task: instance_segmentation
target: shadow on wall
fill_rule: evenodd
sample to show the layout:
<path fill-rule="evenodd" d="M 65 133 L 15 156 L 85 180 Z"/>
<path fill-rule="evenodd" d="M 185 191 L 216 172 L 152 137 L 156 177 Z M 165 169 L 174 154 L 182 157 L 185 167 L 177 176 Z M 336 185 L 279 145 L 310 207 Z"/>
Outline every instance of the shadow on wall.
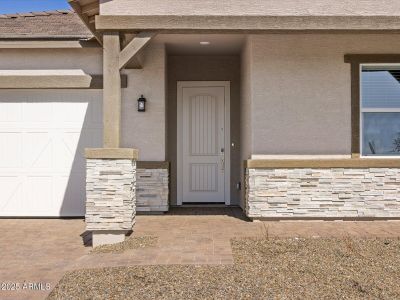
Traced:
<path fill-rule="evenodd" d="M 102 113 L 101 109 L 102 105 L 102 101 L 98 99 L 92 99 L 87 102 L 87 107 L 77 143 L 71 147 L 68 147 L 68 142 L 63 141 L 64 145 L 68 148 L 69 152 L 73 157 L 67 183 L 66 184 L 62 204 L 59 211 L 60 215 L 64 217 L 73 216 L 84 216 L 85 212 L 86 194 L 86 160 L 84 154 L 84 148 L 97 148 L 102 146 Z M 72 134 L 78 134 L 76 131 Z"/>

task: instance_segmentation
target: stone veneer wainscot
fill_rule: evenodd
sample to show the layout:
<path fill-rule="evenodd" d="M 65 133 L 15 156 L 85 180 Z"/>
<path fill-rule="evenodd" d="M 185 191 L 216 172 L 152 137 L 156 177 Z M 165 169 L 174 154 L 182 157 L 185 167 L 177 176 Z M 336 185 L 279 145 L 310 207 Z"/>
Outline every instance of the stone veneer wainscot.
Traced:
<path fill-rule="evenodd" d="M 283 218 L 287 217 L 304 218 L 344 218 L 373 217 L 396 218 L 400 217 L 400 168 L 264 168 L 246 168 L 246 212 L 249 218 Z"/>
<path fill-rule="evenodd" d="M 93 246 L 114 243 L 123 241 L 126 233 L 131 231 L 135 222 L 136 210 L 136 163 L 137 151 L 133 149 L 86 149 L 87 166 L 86 187 L 86 214 L 85 218 L 86 222 L 87 230 L 92 232 L 93 242 Z"/>
<path fill-rule="evenodd" d="M 137 203 L 136 208 L 137 212 L 147 212 L 151 213 L 158 212 L 166 212 L 169 208 L 168 197 L 169 199 L 169 172 L 168 163 L 164 162 L 149 164 L 145 162 L 138 162 L 136 179 L 137 177 L 136 198 Z"/>

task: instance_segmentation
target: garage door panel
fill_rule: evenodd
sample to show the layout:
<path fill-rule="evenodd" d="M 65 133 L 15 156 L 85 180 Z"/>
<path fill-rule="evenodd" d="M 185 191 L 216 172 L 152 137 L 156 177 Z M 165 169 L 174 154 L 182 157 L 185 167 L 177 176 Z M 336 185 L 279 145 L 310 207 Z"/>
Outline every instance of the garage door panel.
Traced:
<path fill-rule="evenodd" d="M 23 103 L 23 121 L 28 124 L 31 125 L 42 126 L 46 123 L 50 123 L 53 119 L 52 105 L 51 103 L 43 102 L 25 102 L 27 103 Z"/>
<path fill-rule="evenodd" d="M 59 134 L 60 141 L 54 144 L 57 148 L 55 151 L 55 168 L 58 170 L 70 170 L 73 172 L 78 172 L 85 173 L 86 167 L 86 162 L 85 158 L 84 153 L 85 148 L 97 148 L 102 146 L 101 140 L 102 138 L 102 134 L 101 130 L 97 129 L 84 129 L 81 131 L 77 131 L 73 132 L 71 131 L 63 132 Z M 65 159 L 58 159 L 63 158 Z"/>
<path fill-rule="evenodd" d="M 42 132 L 27 132 L 23 135 L 24 155 L 22 159 L 24 161 L 24 165 L 26 169 L 46 169 L 51 173 L 52 163 L 52 138 L 52 132 L 40 131 Z"/>
<path fill-rule="evenodd" d="M 100 92 L 86 91 L 15 91 L 11 93 L 0 91 L 0 186 L 2 193 L 0 200 L 0 216 L 85 216 L 85 169 L 84 148 L 91 147 L 102 147 L 102 104 Z"/>
<path fill-rule="evenodd" d="M 19 212 L 22 209 L 21 200 L 23 197 L 23 179 L 19 176 L 9 176 L 5 175 L 0 177 L 0 188 L 1 192 L 0 203 L 0 211 L 7 215 L 11 215 Z"/>
<path fill-rule="evenodd" d="M 17 131 L 10 131 L 6 132 L 0 132 L 0 168 L 22 168 L 22 159 L 21 161 L 22 153 L 22 136 L 23 134 Z"/>
<path fill-rule="evenodd" d="M 15 123 L 20 123 L 22 120 L 22 103 L 10 103 L 4 102 L 6 103 L 2 103 L 0 113 L 0 128 L 8 128 L 14 126 Z"/>
<path fill-rule="evenodd" d="M 54 210 L 53 205 L 53 197 L 52 193 L 53 185 L 53 176 L 42 176 L 30 175 L 27 176 L 25 185 L 26 189 L 26 194 L 25 196 L 28 201 L 23 201 L 24 205 L 22 209 L 25 213 L 33 213 L 33 215 L 45 215 L 49 212 Z"/>
<path fill-rule="evenodd" d="M 54 116 L 57 121 L 57 123 L 66 124 L 70 123 L 80 127 L 84 123 L 87 113 L 88 103 L 82 102 L 75 103 L 53 103 L 54 112 Z"/>
<path fill-rule="evenodd" d="M 79 155 L 78 147 L 81 136 L 81 131 L 67 132 L 60 131 L 54 142 L 54 167 L 58 172 L 67 171 L 71 171 L 74 163 L 76 165 L 75 159 L 79 160 L 79 166 L 81 167 L 81 171 L 83 171 L 85 167 L 85 163 L 83 159 L 78 157 Z"/>

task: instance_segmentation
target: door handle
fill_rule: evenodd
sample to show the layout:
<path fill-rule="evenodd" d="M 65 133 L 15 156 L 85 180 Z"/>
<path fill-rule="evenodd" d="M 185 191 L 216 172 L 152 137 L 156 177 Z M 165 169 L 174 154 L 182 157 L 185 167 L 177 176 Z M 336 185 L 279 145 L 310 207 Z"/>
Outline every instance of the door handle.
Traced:
<path fill-rule="evenodd" d="M 225 158 L 223 155 L 221 158 L 221 171 L 224 172 L 225 168 Z"/>

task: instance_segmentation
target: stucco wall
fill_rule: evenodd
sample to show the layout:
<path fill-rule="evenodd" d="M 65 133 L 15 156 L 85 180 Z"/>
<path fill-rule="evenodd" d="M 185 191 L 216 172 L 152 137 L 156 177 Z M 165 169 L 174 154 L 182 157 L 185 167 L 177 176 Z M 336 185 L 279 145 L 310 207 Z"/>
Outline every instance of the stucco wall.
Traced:
<path fill-rule="evenodd" d="M 168 159 L 171 163 L 171 204 L 176 204 L 176 172 L 177 164 L 176 149 L 177 141 L 176 137 L 177 127 L 177 81 L 231 81 L 231 143 L 236 144 L 231 149 L 231 204 L 239 204 L 240 194 L 235 185 L 240 181 L 240 168 L 241 164 L 240 153 L 240 60 L 239 56 L 168 56 L 168 146 Z"/>
<path fill-rule="evenodd" d="M 309 34 L 305 35 L 297 34 L 288 34 L 276 35 L 253 35 L 249 37 L 251 45 L 251 108 L 253 143 L 252 154 L 351 154 L 351 90 L 350 65 L 344 62 L 344 55 L 351 53 L 400 53 L 400 40 L 397 35 Z"/>
<path fill-rule="evenodd" d="M 128 88 L 123 90 L 122 122 L 121 147 L 134 148 L 139 149 L 139 160 L 144 161 L 165 161 L 165 155 L 166 128 L 165 105 L 165 74 L 166 70 L 165 45 L 160 43 L 152 43 L 145 49 L 144 56 L 144 68 L 140 70 L 125 70 L 124 73 L 128 75 Z M 146 112 L 137 112 L 137 99 L 143 94 L 146 99 Z"/>
<path fill-rule="evenodd" d="M 81 69 L 88 73 L 95 74 L 102 74 L 102 48 L 67 49 L 0 49 L 0 68 L 13 70 L 14 69 Z"/>
<path fill-rule="evenodd" d="M 239 1 L 225 0 L 208 0 L 198 1 L 176 0 L 149 0 L 145 1 L 139 0 L 100 0 L 101 5 L 100 10 L 102 15 L 275 15 L 279 16 L 294 15 L 394 15 L 400 15 L 400 7 L 397 0 L 364 0 L 360 1 L 348 0 L 337 1 L 315 0 L 305 0 L 301 1 L 295 0 L 266 0 L 262 1 L 258 0 Z"/>

